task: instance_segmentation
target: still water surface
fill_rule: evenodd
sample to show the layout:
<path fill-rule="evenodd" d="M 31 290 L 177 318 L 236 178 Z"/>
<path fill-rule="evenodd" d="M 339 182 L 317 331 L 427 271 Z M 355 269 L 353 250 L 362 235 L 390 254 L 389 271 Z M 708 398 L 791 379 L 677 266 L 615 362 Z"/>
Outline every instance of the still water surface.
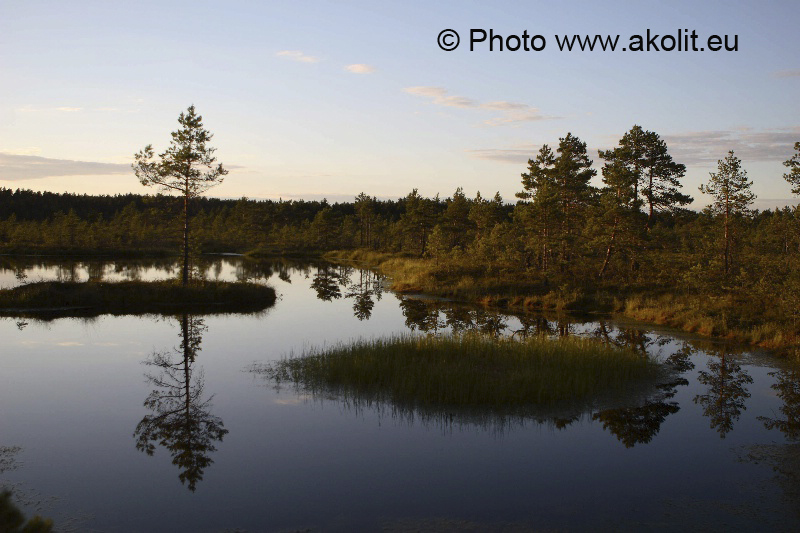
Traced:
<path fill-rule="evenodd" d="M 732 530 L 797 530 L 800 465 L 800 373 L 772 357 L 669 332 L 604 321 L 504 315 L 440 300 L 402 297 L 386 291 L 373 273 L 356 269 L 288 261 L 254 262 L 235 257 L 209 259 L 201 269 L 207 278 L 256 280 L 275 286 L 280 298 L 273 308 L 256 315 L 131 316 L 41 321 L 12 317 L 0 319 L 0 486 L 12 488 L 28 512 L 52 517 L 60 530 L 121 532 L 136 531 L 421 531 L 566 529 L 571 530 Z M 680 377 L 646 397 L 636 396 L 621 403 L 525 419 L 484 416 L 417 416 L 392 411 L 391 406 L 355 407 L 331 398 L 313 398 L 286 386 L 278 389 L 257 371 L 264 364 L 308 347 L 403 332 L 429 334 L 474 328 L 492 335 L 588 335 L 648 352 L 680 369 Z M 156 279 L 174 276 L 178 269 L 169 261 L 81 262 L 8 257 L 0 259 L 0 287 L 44 279 Z"/>

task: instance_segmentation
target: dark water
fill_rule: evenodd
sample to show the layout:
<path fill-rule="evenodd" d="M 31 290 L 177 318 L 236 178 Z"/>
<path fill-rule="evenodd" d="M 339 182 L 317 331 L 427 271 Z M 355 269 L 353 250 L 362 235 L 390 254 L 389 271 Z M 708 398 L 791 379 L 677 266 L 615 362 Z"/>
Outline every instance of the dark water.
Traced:
<path fill-rule="evenodd" d="M 385 290 L 374 273 L 348 268 L 277 261 L 259 263 L 228 257 L 210 259 L 199 269 L 209 278 L 255 280 L 273 285 L 281 296 L 274 308 L 256 315 L 139 316 L 43 321 L 8 318 L 0 320 L 0 486 L 12 488 L 27 512 L 53 517 L 59 530 L 86 531 L 438 531 L 607 530 L 796 530 L 800 525 L 800 372 L 767 355 L 743 351 L 729 345 L 626 324 L 547 317 L 514 317 L 434 299 L 401 298 Z M 423 334 L 472 329 L 491 335 L 587 335 L 647 352 L 673 365 L 681 375 L 659 389 L 610 404 L 513 419 L 495 415 L 433 416 L 398 413 L 389 406 L 353 406 L 332 398 L 312 398 L 285 386 L 279 390 L 256 371 L 261 365 L 307 347 L 407 331 Z M 0 287 L 42 279 L 155 279 L 178 273 L 171 261 L 72 262 L 1 257 Z"/>

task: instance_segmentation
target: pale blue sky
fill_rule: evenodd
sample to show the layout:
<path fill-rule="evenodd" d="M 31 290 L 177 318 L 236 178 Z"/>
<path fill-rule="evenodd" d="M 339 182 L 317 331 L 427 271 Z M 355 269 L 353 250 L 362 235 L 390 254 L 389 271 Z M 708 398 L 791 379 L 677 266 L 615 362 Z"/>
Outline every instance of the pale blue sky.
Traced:
<path fill-rule="evenodd" d="M 150 142 L 159 151 L 165 149 L 179 113 L 193 102 L 214 134 L 220 160 L 233 169 L 224 183 L 209 194 L 231 197 L 350 198 L 360 192 L 398 198 L 417 186 L 423 194 L 449 196 L 460 185 L 468 195 L 499 191 L 510 201 L 519 187 L 526 160 L 544 143 L 554 145 L 569 131 L 586 141 L 596 162 L 598 148 L 609 148 L 635 123 L 663 135 L 676 159 L 689 167 L 683 190 L 705 203 L 696 189 L 730 148 L 741 157 L 761 199 L 791 198 L 781 162 L 791 156 L 793 143 L 800 140 L 800 33 L 796 32 L 797 1 L 481 2 L 299 2 L 145 2 L 0 0 L 0 186 L 89 193 L 145 192 L 128 169 L 134 153 Z M 740 36 L 738 52 L 560 52 L 554 34 L 621 34 L 621 43 L 649 28 L 659 34 L 695 29 L 703 40 L 711 33 Z M 499 34 L 543 34 L 548 40 L 543 52 L 469 52 L 469 28 L 492 28 Z M 460 49 L 444 53 L 436 44 L 437 33 L 449 27 L 461 33 Z"/>

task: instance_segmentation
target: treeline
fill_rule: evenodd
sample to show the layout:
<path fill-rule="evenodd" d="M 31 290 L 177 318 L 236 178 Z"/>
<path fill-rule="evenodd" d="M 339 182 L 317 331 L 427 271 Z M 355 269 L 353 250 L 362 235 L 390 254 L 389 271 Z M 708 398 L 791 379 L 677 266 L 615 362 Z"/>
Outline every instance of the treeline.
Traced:
<path fill-rule="evenodd" d="M 529 161 L 514 205 L 496 195 L 467 197 L 460 187 L 448 199 L 423 197 L 415 189 L 399 200 L 380 200 L 362 193 L 351 202 L 191 199 L 191 240 L 196 250 L 211 252 L 253 252 L 319 251 L 360 248 L 431 258 L 442 271 L 540 282 L 550 287 L 580 284 L 636 284 L 689 289 L 718 287 L 772 290 L 796 278 L 800 253 L 800 211 L 788 208 L 762 211 L 750 210 L 754 196 L 741 161 L 731 151 L 702 189 L 713 196 L 714 203 L 700 213 L 685 208 L 693 199 L 680 186 L 686 167 L 673 160 L 665 143 L 656 133 L 634 126 L 613 149 L 600 152 L 602 187 L 593 186 L 596 171 L 583 141 L 569 133 L 553 148 L 546 145 Z M 93 250 L 97 251 L 178 250 L 181 243 L 181 201 L 173 197 L 133 195 L 93 196 L 0 189 L 0 246 L 7 250 Z M 797 142 L 786 178 L 800 195 L 800 146 Z"/>
<path fill-rule="evenodd" d="M 195 247 L 205 252 L 244 252 L 256 250 L 291 251 L 321 251 L 362 246 L 378 249 L 404 249 L 406 245 L 395 246 L 396 234 L 410 231 L 397 224 L 401 221 L 415 223 L 416 211 L 423 210 L 420 230 L 427 232 L 426 227 L 445 211 L 451 199 L 426 199 L 415 193 L 397 200 L 381 200 L 362 194 L 353 202 L 331 203 L 326 201 L 195 198 L 190 199 L 191 238 Z M 161 195 L 152 196 L 131 194 L 110 196 L 97 196 L 47 193 L 0 188 L 0 244 L 4 249 L 110 251 L 179 249 L 181 240 L 182 222 L 180 218 L 183 202 L 174 197 Z M 501 210 L 507 218 L 514 208 L 499 201 Z"/>

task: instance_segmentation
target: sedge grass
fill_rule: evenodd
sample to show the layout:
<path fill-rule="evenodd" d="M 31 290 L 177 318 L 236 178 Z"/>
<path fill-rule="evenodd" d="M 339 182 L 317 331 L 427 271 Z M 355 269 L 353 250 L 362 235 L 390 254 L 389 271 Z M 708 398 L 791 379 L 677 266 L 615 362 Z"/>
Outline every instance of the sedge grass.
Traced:
<path fill-rule="evenodd" d="M 194 283 L 184 286 L 175 281 L 143 282 L 139 281 L 93 282 L 36 282 L 0 291 L 0 314 L 32 316 L 38 315 L 79 316 L 106 314 L 118 314 L 196 312 L 251 312 L 263 310 L 274 305 L 276 298 L 275 290 L 271 287 L 252 283 L 204 282 Z"/>
<path fill-rule="evenodd" d="M 660 375 L 660 365 L 630 350 L 605 345 L 591 339 L 571 338 L 531 338 L 523 340 L 495 339 L 476 335 L 420 336 L 399 335 L 386 338 L 357 341 L 325 348 L 310 348 L 300 356 L 289 356 L 260 370 L 277 383 L 292 383 L 301 391 L 324 395 L 333 394 L 349 400 L 384 403 L 411 409 L 513 409 L 534 406 L 549 406 L 586 399 L 599 394 L 625 390 L 637 383 L 654 383 Z"/>

